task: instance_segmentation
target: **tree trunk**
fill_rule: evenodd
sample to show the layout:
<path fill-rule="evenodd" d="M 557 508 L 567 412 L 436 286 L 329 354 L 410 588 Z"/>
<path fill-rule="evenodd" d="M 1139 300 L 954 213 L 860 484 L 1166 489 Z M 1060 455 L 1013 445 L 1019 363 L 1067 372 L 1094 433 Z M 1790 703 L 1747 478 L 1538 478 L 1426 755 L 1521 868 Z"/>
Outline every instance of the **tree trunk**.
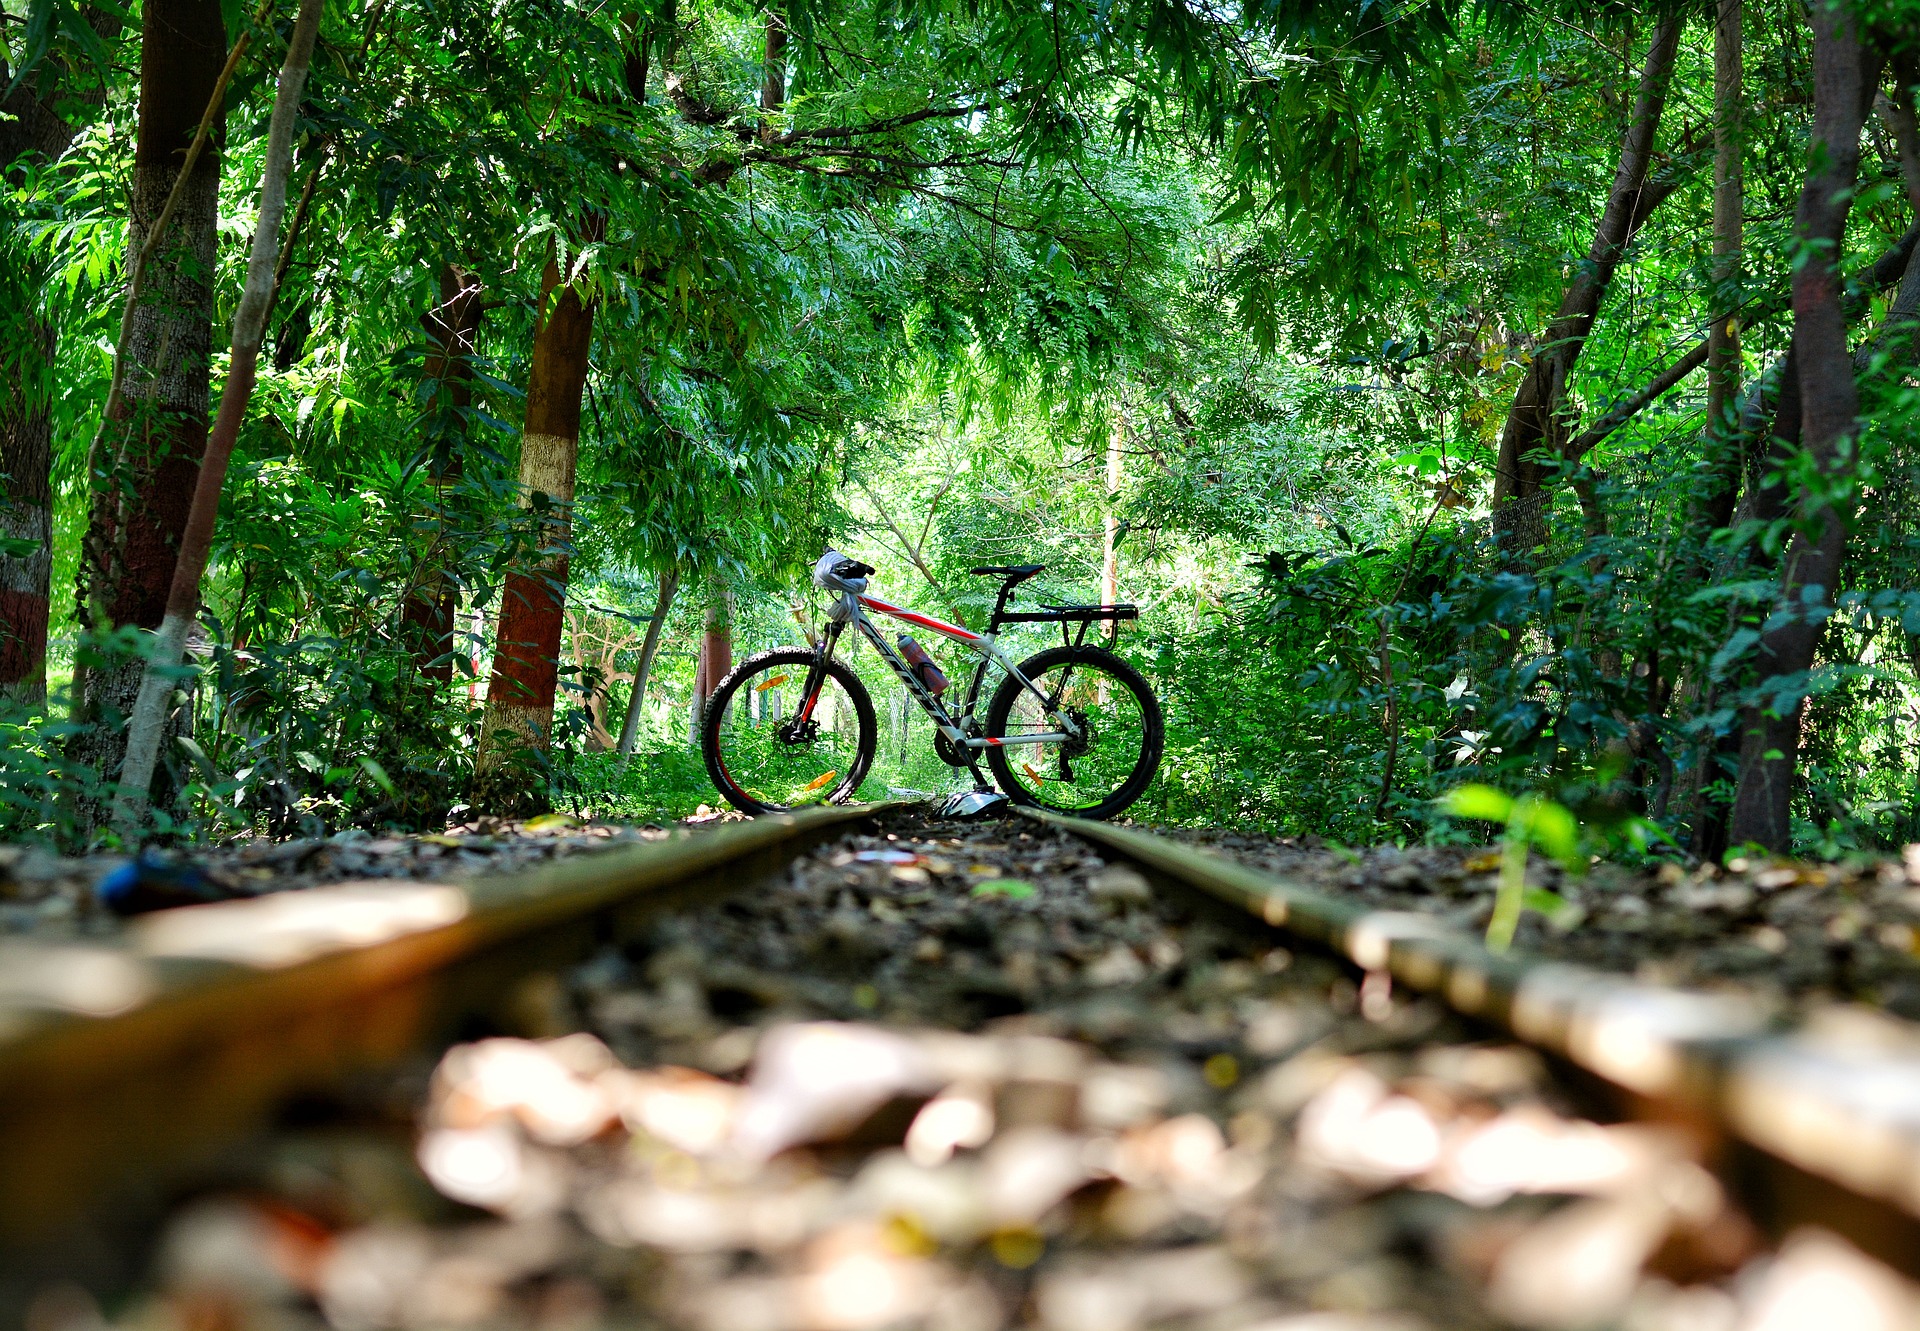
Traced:
<path fill-rule="evenodd" d="M 664 11 L 646 22 L 638 12 L 630 11 L 622 16 L 623 48 L 623 76 L 628 96 L 638 107 L 646 104 L 649 78 L 651 49 L 657 28 L 671 29 L 676 20 L 673 1 L 669 0 Z"/>
<path fill-rule="evenodd" d="M 104 99 L 104 86 L 82 92 L 65 81 L 49 77 L 55 62 L 44 59 L 37 70 L 16 87 L 5 44 L 0 42 L 0 92 L 7 94 L 0 101 L 0 167 L 11 166 L 22 154 L 37 152 L 49 160 L 59 157 L 72 142 L 76 128 L 56 110 L 64 102 L 77 101 L 96 108 Z M 120 30 L 120 20 L 89 9 L 89 21 L 101 38 L 113 38 Z"/>
<path fill-rule="evenodd" d="M 583 391 L 589 367 L 593 312 L 574 286 L 564 283 L 557 261 L 549 259 L 543 279 L 542 318 L 536 328 L 519 468 L 521 505 L 542 510 L 538 553 L 532 566 L 511 572 L 504 587 L 477 765 L 482 773 L 496 769 L 517 750 L 543 751 L 550 742 L 569 563 L 571 523 Z M 487 794 L 488 801 L 507 807 L 523 806 L 528 793 L 510 778 Z"/>
<path fill-rule="evenodd" d="M 37 263 L 23 262 L 0 295 L 11 307 L 0 316 L 0 333 L 14 353 L 0 357 L 0 540 L 24 543 L 24 553 L 0 553 L 0 700 L 11 698 L 34 706 L 45 700 L 45 656 L 51 594 L 52 540 L 52 369 L 56 347 L 54 325 L 40 310 L 40 284 L 45 276 Z M 0 101 L 0 168 L 9 167 L 30 152 L 50 162 L 70 147 L 76 129 L 54 109 L 65 100 L 97 107 L 105 93 L 65 86 L 72 80 L 49 80 L 51 61 Z M 4 46 L 0 45 L 0 89 L 14 83 Z M 103 38 L 118 33 L 118 19 L 92 19 Z"/>
<path fill-rule="evenodd" d="M 1715 311 L 1708 341 L 1708 392 L 1707 437 L 1714 450 L 1713 483 L 1723 490 L 1737 489 L 1737 473 L 1728 475 L 1722 454 L 1738 455 L 1737 442 L 1731 440 L 1732 409 L 1740 390 L 1741 363 L 1738 327 L 1732 312 L 1737 307 L 1743 237 L 1742 110 L 1743 17 L 1742 0 L 1719 0 L 1714 36 L 1715 86 L 1715 184 L 1713 200 L 1713 297 L 1709 308 Z"/>
<path fill-rule="evenodd" d="M 617 680 L 617 657 L 631 638 L 619 627 L 600 628 L 593 608 L 587 607 L 568 612 L 565 637 L 583 696 L 583 705 L 589 724 L 583 741 L 588 752 L 613 752 L 617 746 L 617 740 L 607 727 L 611 704 L 611 688 Z"/>
<path fill-rule="evenodd" d="M 52 446 L 51 397 L 47 390 L 55 348 L 53 324 L 31 306 L 13 316 L 23 325 L 15 356 L 8 356 L 0 373 L 0 539 L 27 543 L 24 554 L 0 553 L 0 700 L 11 698 L 34 706 L 45 700 L 45 668 L 52 560 Z"/>
<path fill-rule="evenodd" d="M 669 568 L 662 573 L 655 607 L 643 640 L 637 663 L 632 691 L 617 748 L 624 761 L 635 750 L 647 683 L 659 645 L 668 613 L 679 588 L 680 576 L 678 568 Z"/>
<path fill-rule="evenodd" d="M 218 191 L 222 132 L 215 133 L 184 183 L 174 216 L 148 261 L 121 351 L 125 376 L 105 437 L 113 443 L 89 480 L 93 496 L 80 570 L 84 627 L 158 627 L 162 620 L 208 434 Z M 137 136 L 131 184 L 128 244 L 129 269 L 159 220 L 180 174 L 180 163 L 219 84 L 228 49 L 219 0 L 152 0 L 144 9 Z M 117 776 L 125 755 L 124 719 L 131 715 L 144 672 L 142 661 L 103 662 L 76 681 L 75 715 L 96 724 L 76 737 L 71 753 L 109 780 Z"/>
<path fill-rule="evenodd" d="M 1691 525 L 1701 542 L 1679 575 L 1688 586 L 1711 573 L 1704 534 L 1733 524 L 1740 495 L 1739 478 L 1746 477 L 1744 521 L 1757 519 L 1761 504 L 1772 505 L 1784 492 L 1784 484 L 1766 488 L 1764 481 L 1782 457 L 1797 449 L 1799 434 L 1799 391 L 1796 361 L 1790 350 L 1749 387 L 1742 405 L 1730 462 L 1736 484 L 1725 490 L 1704 490 L 1696 495 Z M 1731 801 L 1708 789 L 1725 774 L 1737 776 L 1739 731 L 1737 727 L 1698 749 L 1699 764 L 1692 774 L 1688 796 L 1689 850 L 1700 859 L 1718 862 L 1726 852 Z M 1699 712 L 1711 713 L 1728 685 L 1708 679 Z M 1736 577 L 1723 567 L 1715 576 Z"/>
<path fill-rule="evenodd" d="M 709 575 L 701 650 L 695 688 L 696 705 L 702 706 L 732 667 L 732 596 L 720 574 L 716 572 Z"/>
<path fill-rule="evenodd" d="M 1107 451 L 1105 474 L 1106 510 L 1103 521 L 1104 530 L 1101 593 L 1103 606 L 1117 604 L 1118 560 L 1117 549 L 1118 527 L 1118 497 L 1124 476 L 1124 458 L 1128 424 L 1123 406 L 1117 409 L 1112 425 Z"/>
<path fill-rule="evenodd" d="M 402 634 L 418 675 L 443 686 L 451 683 L 459 580 L 452 575 L 447 563 L 457 552 L 447 549 L 447 497 L 463 476 L 466 414 L 471 402 L 471 361 L 483 312 L 478 275 L 449 261 L 441 267 L 438 300 L 422 321 L 430 343 L 423 371 L 426 382 L 433 386 L 433 404 L 428 420 L 428 477 L 434 493 L 433 510 L 416 580 L 402 611 Z"/>
<path fill-rule="evenodd" d="M 229 365 L 218 414 L 206 446 L 179 547 L 163 618 L 130 718 L 122 777 L 115 803 L 115 825 L 126 834 L 142 819 L 166 721 L 167 705 L 175 689 L 173 673 L 183 661 L 187 638 L 199 609 L 203 576 L 208 562 L 225 474 L 250 402 L 271 299 L 292 154 L 292 137 L 324 0 L 302 0 L 276 90 L 261 184 L 260 205 L 242 295 L 234 316 Z"/>
<path fill-rule="evenodd" d="M 1738 289 L 1743 241 L 1743 0 L 1719 0 L 1714 35 L 1715 87 L 1715 184 L 1713 207 L 1712 323 L 1707 340 L 1708 409 L 1704 437 L 1704 476 L 1689 508 L 1689 529 L 1695 540 L 1680 564 L 1680 575 L 1690 584 L 1708 572 L 1708 537 L 1730 523 L 1739 494 L 1746 458 L 1747 438 L 1754 427 L 1748 413 L 1764 410 L 1757 392 L 1743 410 L 1740 400 L 1741 359 L 1738 325 L 1731 312 L 1740 304 Z M 1705 786 L 1714 780 L 1725 751 L 1724 739 L 1699 751 L 1701 767 L 1694 773 L 1692 837 L 1694 853 L 1716 859 L 1725 851 L 1726 804 L 1706 794 Z"/>
<path fill-rule="evenodd" d="M 1787 515 L 1791 495 L 1783 473 L 1800 448 L 1802 420 L 1798 360 L 1792 346 L 1746 391 L 1732 439 L 1732 453 L 1722 459 L 1735 484 L 1704 489 L 1697 496 L 1691 527 L 1703 533 L 1741 523 L 1771 524 Z M 1738 725 L 1707 747 L 1692 782 L 1689 850 L 1702 859 L 1718 861 L 1728 849 L 1731 805 L 1706 790 L 1724 772 L 1737 776 L 1743 728 Z M 1856 295 L 1845 311 L 1851 317 L 1870 307 L 1869 297 L 1897 282 L 1901 284 L 1881 334 L 1856 352 L 1855 369 L 1864 368 L 1874 351 L 1904 318 L 1920 225 L 1920 220 L 1878 258 L 1866 274 L 1865 293 Z M 1772 575 L 1774 567 L 1748 550 L 1744 569 L 1722 568 L 1711 575 L 1726 581 Z M 1710 575 L 1704 549 L 1681 575 L 1688 583 Z M 1712 683 L 1701 711 L 1713 711 L 1713 698 L 1724 693 L 1726 685 Z M 1911 194 L 1920 214 L 1920 189 Z M 1750 628 L 1759 621 L 1756 615 L 1744 623 Z"/>
<path fill-rule="evenodd" d="M 1623 252 L 1665 192 L 1646 189 L 1654 142 L 1663 111 L 1683 20 L 1677 16 L 1662 20 L 1654 30 L 1610 194 L 1585 261 L 1572 274 L 1561 303 L 1517 391 L 1501 436 L 1493 493 L 1493 526 L 1505 558 L 1513 564 L 1531 565 L 1533 552 L 1545 543 L 1544 486 L 1549 471 L 1542 450 L 1559 447 L 1565 435 L 1565 397 L 1568 381 Z"/>
<path fill-rule="evenodd" d="M 779 111 L 786 99 L 786 72 L 785 61 L 788 33 L 783 18 L 777 11 L 769 9 L 765 17 L 763 72 L 761 106 L 764 111 Z"/>
<path fill-rule="evenodd" d="M 1769 425 L 1755 432 L 1763 436 L 1755 449 L 1757 456 L 1741 464 L 1748 472 L 1747 491 L 1736 514 L 1731 496 L 1726 496 L 1726 511 L 1697 515 L 1696 525 L 1728 526 L 1734 521 L 1772 524 L 1787 513 L 1789 493 L 1784 469 L 1800 448 L 1802 420 L 1798 360 L 1792 343 L 1771 374 L 1778 382 L 1778 394 L 1770 415 L 1758 387 L 1748 406 Z M 1701 859 L 1719 861 L 1728 850 L 1732 802 L 1709 794 L 1705 788 L 1730 771 L 1737 784 L 1743 727 L 1737 724 L 1733 730 L 1718 737 L 1703 759 L 1703 770 L 1695 777 L 1698 794 L 1689 847 Z M 1766 577 L 1772 570 L 1750 550 L 1747 557 L 1755 566 L 1743 576 Z M 1754 620 L 1735 615 L 1735 626 L 1750 625 Z M 1724 693 L 1730 685 L 1716 685 L 1716 693 Z M 1723 570 L 1717 577 L 1739 576 Z"/>
<path fill-rule="evenodd" d="M 688 703 L 688 739 L 690 746 L 698 750 L 701 744 L 700 727 L 704 698 L 700 685 L 705 663 L 705 644 L 702 640 L 696 643 L 694 654 L 694 680 Z"/>
<path fill-rule="evenodd" d="M 1884 115 L 1892 130 L 1903 183 L 1910 205 L 1920 214 L 1920 125 L 1916 121 L 1913 93 L 1914 71 L 1909 59 L 1903 57 L 1894 59 L 1895 89 L 1892 97 L 1885 100 Z"/>
<path fill-rule="evenodd" d="M 1852 445 L 1859 405 L 1840 287 L 1839 260 L 1859 162 L 1859 138 L 1876 80 L 1866 77 L 1867 56 L 1846 10 L 1816 4 L 1810 13 L 1814 31 L 1815 117 L 1810 166 L 1795 218 L 1798 241 L 1811 249 L 1792 277 L 1802 442 L 1822 476 L 1838 483 L 1800 498 L 1800 526 L 1786 552 L 1775 624 L 1760 639 L 1756 675 L 1793 701 L 1776 708 L 1769 699 L 1743 711 L 1740 777 L 1729 828 L 1730 841 L 1780 852 L 1789 844 L 1791 790 L 1805 709 L 1803 683 L 1834 600 L 1854 500 L 1828 501 L 1833 488 L 1850 489 L 1858 467 Z"/>
<path fill-rule="evenodd" d="M 1769 525 L 1788 515 L 1791 496 L 1787 482 L 1780 474 L 1800 449 L 1802 419 L 1798 360 L 1791 348 L 1781 364 L 1781 388 L 1774 428 L 1769 432 L 1768 453 L 1757 466 L 1743 520 Z M 1906 270 L 1879 332 L 1854 352 L 1853 370 L 1863 371 L 1882 347 L 1911 356 L 1911 338 L 1916 318 L 1920 318 L 1920 250 L 1908 249 Z M 1719 859 L 1733 843 L 1731 839 L 1731 807 L 1703 802 L 1690 849 L 1704 858 Z M 1703 780 L 1712 780 L 1719 770 L 1738 767 L 1749 726 L 1744 723 L 1722 738 L 1713 751 L 1712 770 L 1703 774 Z M 1755 577 L 1773 572 L 1764 566 L 1735 576 Z"/>

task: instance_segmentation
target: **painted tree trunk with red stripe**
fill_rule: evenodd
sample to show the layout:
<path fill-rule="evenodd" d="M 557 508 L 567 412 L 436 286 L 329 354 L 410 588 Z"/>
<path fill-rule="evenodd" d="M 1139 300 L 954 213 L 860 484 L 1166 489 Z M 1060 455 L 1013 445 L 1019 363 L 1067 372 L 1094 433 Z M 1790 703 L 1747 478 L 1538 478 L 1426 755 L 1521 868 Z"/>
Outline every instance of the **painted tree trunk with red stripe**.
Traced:
<path fill-rule="evenodd" d="M 732 668 L 733 660 L 731 635 L 732 619 L 732 594 L 718 574 L 713 574 L 709 579 L 699 663 L 696 680 L 696 697 L 702 705 Z"/>
<path fill-rule="evenodd" d="M 594 311 L 573 286 L 562 284 L 558 264 L 550 260 L 544 278 L 543 316 L 536 329 L 519 468 L 521 504 L 541 513 L 538 555 L 506 580 L 480 743 L 479 766 L 483 772 L 494 769 L 517 750 L 546 748 L 551 738 L 568 573 L 568 558 L 582 400 L 588 369 Z M 511 804 L 525 793 L 505 788 L 489 794 L 490 802 Z"/>

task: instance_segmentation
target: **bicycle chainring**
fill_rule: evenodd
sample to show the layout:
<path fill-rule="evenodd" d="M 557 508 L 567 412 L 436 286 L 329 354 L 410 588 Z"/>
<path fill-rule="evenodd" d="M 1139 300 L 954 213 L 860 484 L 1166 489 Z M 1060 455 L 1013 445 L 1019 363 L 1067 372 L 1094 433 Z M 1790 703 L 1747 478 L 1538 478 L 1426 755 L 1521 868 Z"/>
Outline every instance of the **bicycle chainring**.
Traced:
<path fill-rule="evenodd" d="M 974 760 L 975 751 L 963 748 L 950 739 L 944 732 L 935 731 L 934 746 L 938 757 L 947 765 L 957 768 L 969 768 Z"/>

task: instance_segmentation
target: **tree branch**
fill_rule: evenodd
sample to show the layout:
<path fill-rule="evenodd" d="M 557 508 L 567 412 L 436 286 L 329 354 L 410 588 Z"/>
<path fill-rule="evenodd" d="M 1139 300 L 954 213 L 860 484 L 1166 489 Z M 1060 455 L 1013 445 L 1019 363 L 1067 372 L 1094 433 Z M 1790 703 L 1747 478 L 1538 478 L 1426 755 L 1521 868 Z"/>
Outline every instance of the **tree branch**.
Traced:
<path fill-rule="evenodd" d="M 1565 455 L 1575 461 L 1707 361 L 1709 339 L 1703 338 L 1680 358 L 1633 395 L 1621 401 L 1566 446 Z M 1900 282 L 1920 241 L 1920 222 L 1916 222 L 1867 269 L 1864 289 L 1853 292 L 1845 303 L 1849 319 L 1856 318 L 1869 307 L 1869 297 Z M 1788 309 L 1786 300 L 1775 300 L 1757 310 L 1745 323 L 1749 328 Z"/>
<path fill-rule="evenodd" d="M 1702 339 L 1683 356 L 1634 394 L 1616 405 L 1566 446 L 1565 453 L 1568 459 L 1576 461 L 1614 431 L 1705 363 L 1709 352 L 1709 339 Z"/>

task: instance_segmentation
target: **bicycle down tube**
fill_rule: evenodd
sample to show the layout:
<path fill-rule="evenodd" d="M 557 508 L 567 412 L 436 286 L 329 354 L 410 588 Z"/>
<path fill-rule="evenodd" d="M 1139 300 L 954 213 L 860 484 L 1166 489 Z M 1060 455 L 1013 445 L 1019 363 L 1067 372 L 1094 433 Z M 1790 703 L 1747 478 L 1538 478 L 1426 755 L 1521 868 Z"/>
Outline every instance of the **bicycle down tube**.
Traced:
<path fill-rule="evenodd" d="M 1068 742 L 1075 737 L 1066 730 L 1005 737 L 971 737 L 898 652 L 887 642 L 865 610 L 869 609 L 929 631 L 962 645 L 980 658 L 967 691 L 961 721 L 971 717 L 976 709 L 988 665 L 996 663 L 1038 699 L 1049 716 L 1057 706 L 1020 672 L 1015 662 L 997 646 L 996 635 L 978 633 L 859 593 L 848 618 L 867 639 L 949 741 L 968 751 Z M 822 662 L 830 656 L 845 622 L 835 620 L 828 623 L 818 656 Z M 802 720 L 811 710 L 819 681 L 810 679 Z"/>

